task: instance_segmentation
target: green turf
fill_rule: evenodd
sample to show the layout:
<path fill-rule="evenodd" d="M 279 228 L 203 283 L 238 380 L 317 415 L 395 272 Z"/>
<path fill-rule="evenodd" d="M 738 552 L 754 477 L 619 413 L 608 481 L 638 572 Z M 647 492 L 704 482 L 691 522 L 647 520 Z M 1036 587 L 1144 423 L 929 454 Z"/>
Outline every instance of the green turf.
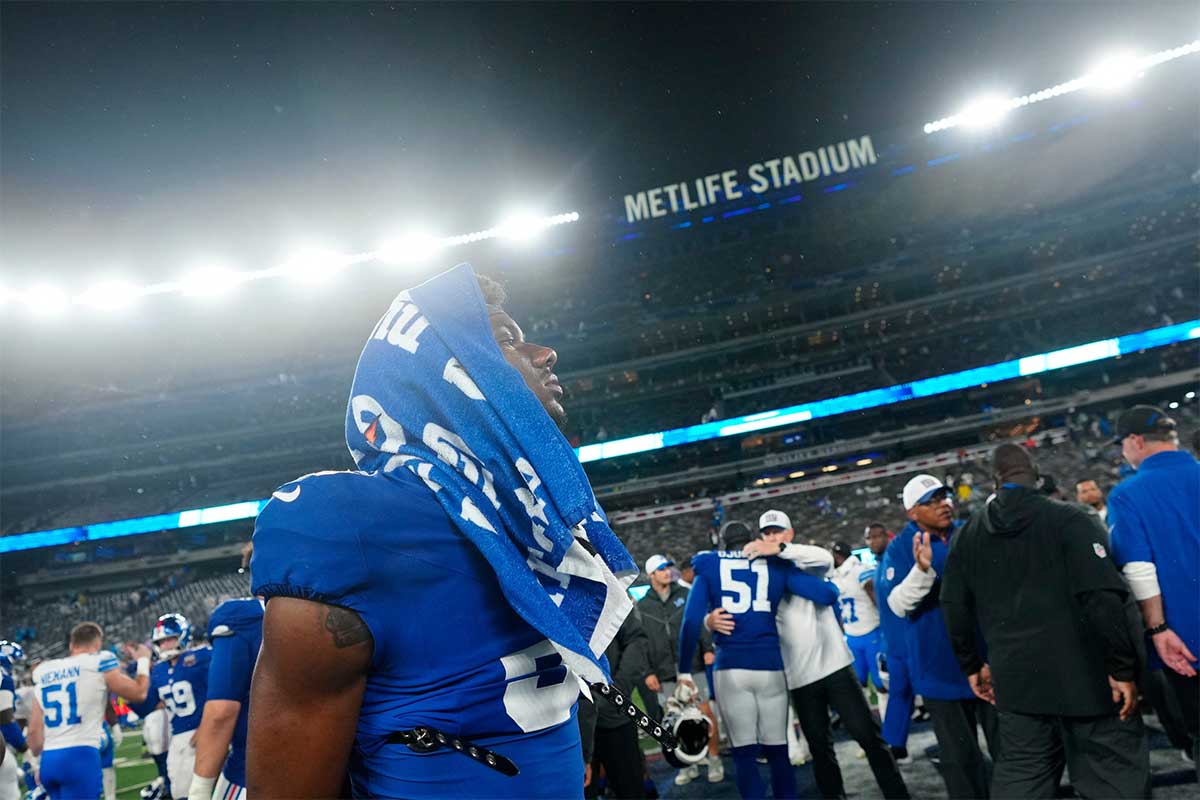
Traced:
<path fill-rule="evenodd" d="M 118 800 L 136 800 L 141 788 L 158 776 L 157 769 L 153 761 L 144 757 L 142 738 L 140 731 L 127 731 L 123 743 L 116 751 L 114 761 L 116 768 Z"/>

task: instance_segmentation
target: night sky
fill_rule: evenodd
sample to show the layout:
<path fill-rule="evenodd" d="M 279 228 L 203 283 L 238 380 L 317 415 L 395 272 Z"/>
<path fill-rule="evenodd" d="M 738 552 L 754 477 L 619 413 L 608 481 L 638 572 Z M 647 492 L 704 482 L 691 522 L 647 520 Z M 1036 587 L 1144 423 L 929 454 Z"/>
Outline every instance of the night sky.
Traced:
<path fill-rule="evenodd" d="M 981 90 L 1023 93 L 1081 74 L 1097 56 L 1118 46 L 1150 51 L 1185 43 L 1199 31 L 1194 3 L 840 3 L 825 4 L 721 5 L 251 3 L 221 4 L 4 3 L 0 8 L 0 279 L 12 287 L 35 276 L 70 278 L 113 269 L 145 281 L 172 278 L 197 258 L 215 258 L 245 269 L 274 265 L 300 240 L 362 251 L 402 225 L 416 224 L 447 235 L 487 227 L 512 209 L 620 213 L 622 194 L 855 135 L 911 127 L 952 112 Z"/>

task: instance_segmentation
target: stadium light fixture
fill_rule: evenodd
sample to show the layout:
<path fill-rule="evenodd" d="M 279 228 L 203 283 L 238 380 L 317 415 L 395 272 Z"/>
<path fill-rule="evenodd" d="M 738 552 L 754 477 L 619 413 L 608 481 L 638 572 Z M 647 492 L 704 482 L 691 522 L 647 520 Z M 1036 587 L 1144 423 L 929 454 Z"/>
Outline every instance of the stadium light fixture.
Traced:
<path fill-rule="evenodd" d="M 1177 401 L 1172 401 L 1169 405 L 1169 409 L 1174 410 L 1179 408 L 1181 404 Z"/>
<path fill-rule="evenodd" d="M 1191 400 L 1195 399 L 1196 395 L 1196 391 L 1190 391 L 1185 394 L 1185 400 Z"/>
<path fill-rule="evenodd" d="M 979 127 L 993 124 L 1011 110 L 1040 102 L 1091 87 L 1102 89 L 1114 89 L 1127 84 L 1155 66 L 1200 52 L 1200 39 L 1178 47 L 1139 57 L 1124 53 L 1109 57 L 1084 76 L 1067 81 L 1030 94 L 1007 98 L 989 98 L 985 101 L 976 101 L 957 114 L 927 123 L 923 127 L 924 133 L 929 134 L 960 126 Z"/>
<path fill-rule="evenodd" d="M 1000 95 L 987 95 L 972 102 L 960 114 L 960 124 L 970 127 L 977 128 L 989 127 L 999 122 L 1014 107 L 1013 102 Z"/>
<path fill-rule="evenodd" d="M 201 268 L 193 271 L 184 276 L 178 284 L 179 289 L 184 295 L 192 297 L 212 297 L 225 294 L 233 289 L 243 281 L 242 275 L 228 268 L 214 266 Z"/>
<path fill-rule="evenodd" d="M 375 254 L 378 261 L 390 264 L 409 264 L 423 262 L 445 246 L 443 239 L 426 233 L 409 233 L 388 241 L 383 244 Z"/>
<path fill-rule="evenodd" d="M 527 240 L 546 228 L 579 221 L 579 212 L 567 212 L 548 217 L 524 216 L 514 217 L 495 227 L 471 233 L 441 238 L 425 232 L 405 234 L 373 251 L 358 253 L 343 253 L 321 248 L 306 248 L 281 265 L 253 271 L 236 271 L 220 266 L 207 266 L 188 273 L 179 279 L 140 286 L 114 281 L 96 285 L 73 297 L 49 284 L 42 284 L 22 292 L 0 287 L 0 305 L 13 301 L 25 306 L 32 315 L 53 316 L 75 303 L 100 310 L 114 310 L 131 304 L 140 298 L 153 295 L 178 294 L 193 297 L 211 297 L 227 293 L 240 284 L 273 278 L 288 278 L 306 283 L 323 283 L 349 267 L 373 261 L 388 263 L 414 263 L 427 259 L 440 250 L 500 237 Z"/>
<path fill-rule="evenodd" d="M 1130 53 L 1120 53 L 1104 59 L 1083 78 L 1089 87 L 1105 91 L 1121 89 L 1144 74 L 1141 59 Z"/>
<path fill-rule="evenodd" d="M 326 249 L 318 248 L 304 248 L 292 256 L 280 270 L 281 274 L 307 284 L 316 284 L 325 282 L 350 264 L 351 258 Z"/>
<path fill-rule="evenodd" d="M 27 291 L 24 296 L 24 303 L 28 310 L 36 316 L 45 318 L 59 316 L 67 310 L 71 302 L 67 294 L 56 286 L 49 284 L 38 284 Z"/>
<path fill-rule="evenodd" d="M 113 312 L 123 310 L 135 304 L 142 294 L 141 290 L 132 283 L 122 280 L 106 280 L 95 284 L 87 289 L 76 299 L 77 303 L 100 311 Z"/>

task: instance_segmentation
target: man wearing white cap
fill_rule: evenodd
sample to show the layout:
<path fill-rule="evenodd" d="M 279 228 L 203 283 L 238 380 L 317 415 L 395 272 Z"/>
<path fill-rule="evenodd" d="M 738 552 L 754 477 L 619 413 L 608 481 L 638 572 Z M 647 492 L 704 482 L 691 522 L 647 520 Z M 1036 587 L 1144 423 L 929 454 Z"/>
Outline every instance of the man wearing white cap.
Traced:
<path fill-rule="evenodd" d="M 860 688 L 852 666 L 854 660 L 832 606 L 820 606 L 804 598 L 790 594 L 779 605 L 776 624 L 780 635 L 787 686 L 802 729 L 812 753 L 815 779 L 823 798 L 840 798 L 846 794 L 833 745 L 828 709 L 837 710 L 847 731 L 863 749 L 885 798 L 909 798 L 908 790 Z M 760 539 L 747 545 L 742 552 L 748 559 L 775 555 L 791 562 L 809 575 L 824 578 L 834 569 L 833 555 L 825 548 L 793 543 L 794 531 L 787 513 L 772 509 L 759 516 Z M 713 630 L 726 634 L 734 627 L 729 614 L 720 608 L 711 612 L 706 623 Z"/>
<path fill-rule="evenodd" d="M 647 650 L 649 673 L 645 676 L 641 693 L 647 706 L 646 712 L 661 719 L 661 709 L 675 692 L 676 685 L 679 635 L 689 591 L 674 581 L 671 569 L 675 562 L 660 554 L 654 554 L 647 559 L 644 566 L 651 588 L 637 605 L 648 640 Z M 700 652 L 712 650 L 711 637 L 704 636 L 692 662 L 696 678 L 694 682 L 699 704 L 709 718 L 713 732 L 717 730 L 715 717 L 709 706 L 708 686 L 704 674 L 704 663 Z M 724 781 L 724 771 L 714 734 L 707 763 L 709 783 Z M 675 778 L 676 785 L 684 785 L 699 776 L 698 765 L 693 765 L 679 771 Z"/>
<path fill-rule="evenodd" d="M 939 600 L 941 578 L 953 534 L 957 529 L 952 494 L 942 481 L 924 473 L 911 479 L 903 489 L 903 502 L 910 522 L 892 541 L 884 555 L 882 582 L 875 588 L 881 600 L 905 623 L 902 627 L 914 692 L 923 696 L 933 719 L 941 756 L 941 772 L 950 798 L 988 798 L 989 782 L 986 763 L 978 743 L 977 726 L 982 727 L 994 760 L 997 750 L 997 717 L 994 707 L 976 697 L 958 663 L 951 644 Z"/>

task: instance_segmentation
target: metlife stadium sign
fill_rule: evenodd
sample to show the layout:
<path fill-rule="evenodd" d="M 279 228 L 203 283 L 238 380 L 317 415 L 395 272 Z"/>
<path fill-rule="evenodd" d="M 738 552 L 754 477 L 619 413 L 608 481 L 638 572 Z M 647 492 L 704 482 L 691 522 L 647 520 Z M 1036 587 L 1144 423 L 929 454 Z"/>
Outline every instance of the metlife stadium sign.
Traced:
<path fill-rule="evenodd" d="M 743 198 L 746 191 L 758 195 L 791 185 L 843 173 L 876 163 L 877 159 L 871 136 L 863 136 L 801 152 L 795 155 L 784 155 L 748 165 L 744 171 L 730 169 L 690 180 L 646 190 L 624 196 L 626 220 L 631 223 L 697 209 L 721 202 Z"/>

